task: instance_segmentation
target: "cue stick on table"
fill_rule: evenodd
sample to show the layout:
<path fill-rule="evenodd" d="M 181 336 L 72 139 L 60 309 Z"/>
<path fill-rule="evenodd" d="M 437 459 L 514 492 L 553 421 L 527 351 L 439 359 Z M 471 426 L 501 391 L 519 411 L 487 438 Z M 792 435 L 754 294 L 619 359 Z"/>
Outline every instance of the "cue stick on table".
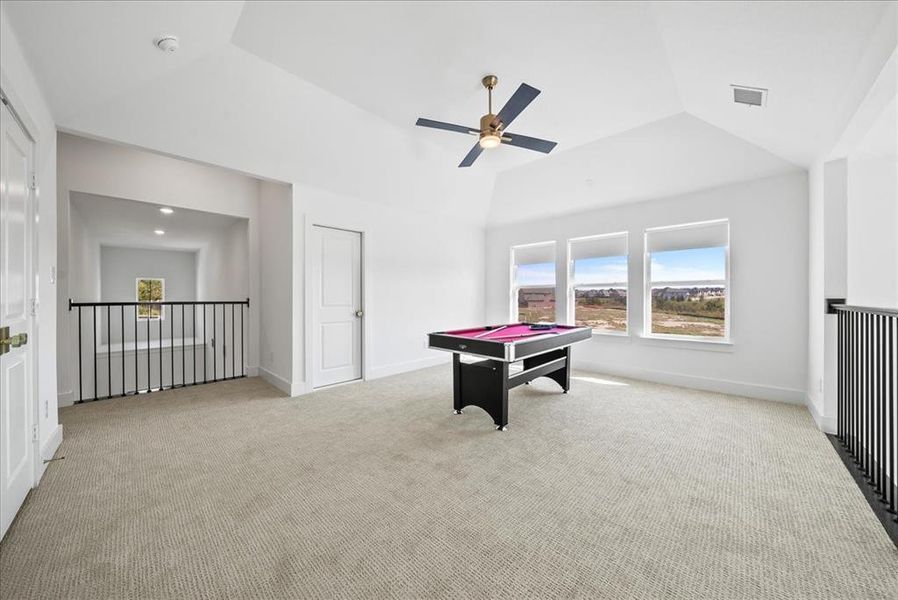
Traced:
<path fill-rule="evenodd" d="M 530 337 L 542 335 L 553 334 L 558 334 L 558 332 L 552 331 L 538 331 L 532 333 L 501 336 L 492 339 L 499 340 L 512 339 Z"/>
<path fill-rule="evenodd" d="M 507 328 L 508 326 L 509 325 L 505 325 L 492 329 L 490 329 L 474 336 L 475 338 L 479 338 L 487 335 L 490 334 L 501 331 Z"/>

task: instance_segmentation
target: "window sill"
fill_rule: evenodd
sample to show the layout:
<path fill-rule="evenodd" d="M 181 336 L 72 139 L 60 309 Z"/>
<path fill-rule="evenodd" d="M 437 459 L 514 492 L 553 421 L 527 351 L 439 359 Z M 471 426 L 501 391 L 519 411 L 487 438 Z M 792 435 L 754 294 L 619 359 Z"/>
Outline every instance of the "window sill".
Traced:
<path fill-rule="evenodd" d="M 733 352 L 734 346 L 731 340 L 697 339 L 690 339 L 679 336 L 649 335 L 641 335 L 640 339 L 642 343 L 664 347 L 673 348 L 718 352 Z"/>
<path fill-rule="evenodd" d="M 628 341 L 631 337 L 629 333 L 625 332 L 604 331 L 598 330 L 593 330 L 592 332 L 593 338 L 597 338 L 605 340 L 609 340 Z"/>

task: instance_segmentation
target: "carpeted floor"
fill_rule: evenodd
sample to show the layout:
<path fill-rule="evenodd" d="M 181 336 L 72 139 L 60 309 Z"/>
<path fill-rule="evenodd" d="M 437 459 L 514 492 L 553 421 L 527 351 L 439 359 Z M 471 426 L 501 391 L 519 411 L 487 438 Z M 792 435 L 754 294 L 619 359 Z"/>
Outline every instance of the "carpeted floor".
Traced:
<path fill-rule="evenodd" d="M 574 379 L 571 394 L 562 396 L 553 382 L 543 379 L 512 391 L 509 432 L 495 432 L 486 413 L 470 407 L 462 417 L 451 414 L 451 369 L 440 367 L 366 383 L 337 387 L 297 399 L 286 398 L 257 378 L 62 409 L 65 440 L 40 487 L 31 494 L 0 547 L 0 597 L 5 598 L 627 598 L 898 598 L 898 555 L 829 444 L 804 408 L 584 374 Z"/>

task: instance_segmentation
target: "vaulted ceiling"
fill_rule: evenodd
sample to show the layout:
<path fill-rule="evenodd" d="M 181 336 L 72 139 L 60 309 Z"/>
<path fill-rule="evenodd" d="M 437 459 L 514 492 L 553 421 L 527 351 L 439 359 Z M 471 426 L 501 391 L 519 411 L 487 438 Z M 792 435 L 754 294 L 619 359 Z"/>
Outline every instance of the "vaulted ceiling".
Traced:
<path fill-rule="evenodd" d="M 4 2 L 4 11 L 41 83 L 59 127 L 286 181 L 301 182 L 342 194 L 414 210 L 465 212 L 478 222 L 500 222 L 519 209 L 508 190 L 551 172 L 579 182 L 600 179 L 600 191 L 573 194 L 562 208 L 579 209 L 597 203 L 640 199 L 647 194 L 667 195 L 807 166 L 830 146 L 846 118 L 846 93 L 890 7 L 888 2 L 727 2 L 716 3 L 418 2 L 253 2 Z M 471 170 L 455 167 L 473 142 L 471 137 L 413 127 L 418 116 L 471 125 L 486 111 L 486 95 L 478 80 L 489 72 L 500 76 L 494 103 L 501 105 L 523 80 L 543 92 L 514 124 L 517 132 L 560 142 L 550 157 L 510 147 L 485 152 Z M 730 83 L 770 88 L 767 106 L 759 110 L 733 104 Z M 671 150 L 698 158 L 731 153 L 734 160 L 692 162 L 688 177 L 672 168 Z M 171 33 L 182 38 L 179 52 L 163 55 L 152 44 L 155 36 Z M 656 179 L 649 185 L 627 178 L 635 160 Z M 554 207 L 549 203 L 526 213 L 537 217 Z"/>

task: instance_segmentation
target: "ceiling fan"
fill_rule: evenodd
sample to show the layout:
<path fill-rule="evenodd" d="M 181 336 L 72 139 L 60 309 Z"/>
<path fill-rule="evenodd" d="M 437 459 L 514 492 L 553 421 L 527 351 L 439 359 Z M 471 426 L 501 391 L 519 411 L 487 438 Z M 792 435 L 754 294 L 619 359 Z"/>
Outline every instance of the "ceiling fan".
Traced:
<path fill-rule="evenodd" d="M 556 146 L 556 142 L 520 135 L 505 131 L 506 127 L 534 100 L 541 91 L 523 82 L 498 114 L 492 114 L 492 91 L 499 81 L 495 75 L 488 75 L 482 79 L 482 84 L 488 89 L 488 114 L 481 117 L 479 129 L 422 118 L 418 118 L 415 125 L 480 136 L 478 141 L 458 166 L 463 167 L 470 167 L 484 149 L 493 148 L 503 143 L 548 154 Z"/>

